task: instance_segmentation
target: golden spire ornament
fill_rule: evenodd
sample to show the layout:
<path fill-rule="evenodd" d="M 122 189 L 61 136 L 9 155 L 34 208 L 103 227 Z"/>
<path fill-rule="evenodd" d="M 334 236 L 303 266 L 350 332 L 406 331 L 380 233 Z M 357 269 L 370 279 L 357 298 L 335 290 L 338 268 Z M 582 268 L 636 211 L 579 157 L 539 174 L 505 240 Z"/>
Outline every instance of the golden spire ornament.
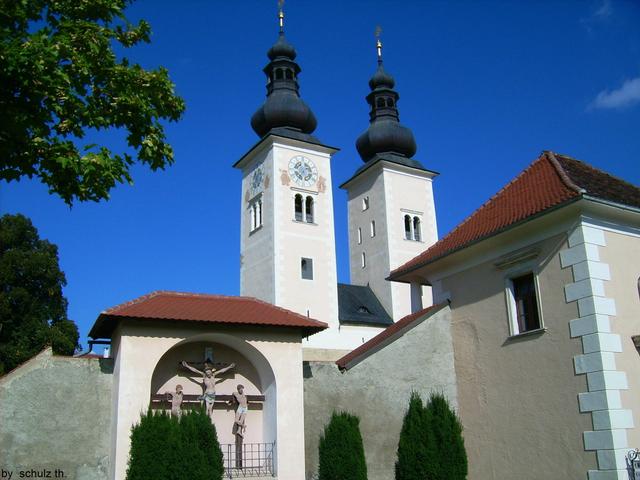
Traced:
<path fill-rule="evenodd" d="M 279 23 L 280 33 L 284 33 L 284 12 L 283 10 L 284 0 L 278 0 L 278 4 L 279 14 L 278 12 Z"/>
<path fill-rule="evenodd" d="M 380 64 L 382 61 L 382 43 L 380 39 L 380 35 L 382 31 L 382 28 L 378 25 L 375 30 L 375 36 L 377 40 L 376 42 L 378 61 Z"/>

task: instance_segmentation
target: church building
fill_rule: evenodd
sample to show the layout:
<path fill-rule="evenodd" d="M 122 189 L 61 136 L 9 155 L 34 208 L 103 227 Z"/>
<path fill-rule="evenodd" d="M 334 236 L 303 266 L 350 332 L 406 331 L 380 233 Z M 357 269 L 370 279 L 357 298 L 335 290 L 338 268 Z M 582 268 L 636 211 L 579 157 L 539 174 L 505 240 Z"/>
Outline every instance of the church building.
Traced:
<path fill-rule="evenodd" d="M 360 417 L 369 480 L 392 479 L 401 425 L 411 392 L 443 393 L 463 421 L 470 480 L 541 479 L 627 480 L 630 449 L 640 447 L 640 188 L 565 155 L 545 151 L 523 172 L 442 239 L 438 240 L 432 184 L 437 175 L 415 157 L 417 146 L 411 129 L 401 124 L 394 78 L 384 69 L 381 41 L 377 41 L 377 67 L 368 83 L 369 126 L 355 141 L 362 163 L 340 186 L 347 192 L 350 284 L 338 283 L 331 160 L 337 149 L 314 136 L 318 120 L 301 97 L 296 49 L 285 39 L 283 11 L 277 41 L 267 52 L 265 100 L 250 119 L 258 140 L 233 166 L 241 172 L 240 296 L 156 291 L 100 312 L 90 332 L 90 343 L 110 344 L 109 359 L 90 354 L 71 358 L 53 356 L 48 349 L 0 379 L 0 466 L 16 470 L 30 464 L 64 467 L 71 478 L 121 480 L 126 477 L 131 428 L 148 408 L 170 410 L 166 394 L 183 386 L 183 409 L 208 401 L 224 455 L 226 476 L 286 480 L 317 479 L 319 437 L 334 410 L 346 410 Z M 239 463 L 231 395 L 240 383 L 247 394 L 246 433 Z M 54 402 L 44 411 L 35 401 L 44 390 L 68 401 Z M 53 449 L 40 441 L 46 435 L 59 439 Z M 68 419 L 63 430 L 55 420 Z"/>

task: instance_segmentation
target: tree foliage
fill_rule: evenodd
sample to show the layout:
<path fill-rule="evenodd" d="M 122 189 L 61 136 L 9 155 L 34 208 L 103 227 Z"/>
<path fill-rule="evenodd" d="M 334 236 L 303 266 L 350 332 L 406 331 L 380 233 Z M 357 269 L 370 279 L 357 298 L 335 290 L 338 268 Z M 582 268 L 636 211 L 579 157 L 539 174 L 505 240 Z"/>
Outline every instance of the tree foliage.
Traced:
<path fill-rule="evenodd" d="M 37 231 L 29 219 L 22 215 L 6 215 L 0 217 L 0 374 L 7 372 L 37 353 L 46 345 L 52 345 L 54 353 L 72 355 L 78 346 L 78 332 L 76 324 L 67 318 L 67 301 L 61 291 L 66 282 L 65 276 L 58 266 L 57 247 L 46 240 L 41 240 Z"/>
<path fill-rule="evenodd" d="M 395 480 L 464 480 L 467 476 L 467 460 L 462 433 L 462 426 L 458 418 L 442 394 L 431 394 L 426 407 L 417 393 L 413 392 L 410 397 L 409 408 L 405 415 L 399 441 L 395 471 Z"/>
<path fill-rule="evenodd" d="M 395 480 L 424 480 L 428 478 L 426 472 L 430 443 L 428 439 L 429 432 L 426 426 L 425 416 L 426 412 L 421 398 L 416 392 L 412 392 L 409 403 L 409 407 L 404 417 L 397 452 L 397 460 L 395 466 Z"/>
<path fill-rule="evenodd" d="M 359 428 L 359 419 L 355 416 L 345 412 L 338 413 L 334 412 L 329 423 L 325 428 L 319 444 L 319 480 L 367 480 L 367 473 L 363 444 Z"/>
<path fill-rule="evenodd" d="M 0 178 L 8 181 L 17 180 L 24 176 L 37 177 L 66 202 L 107 199 L 110 191 L 117 183 L 132 182 L 129 170 L 135 159 L 128 153 L 113 153 L 108 147 L 89 144 L 80 146 L 87 132 L 114 128 L 126 133 L 127 144 L 137 153 L 137 161 L 155 170 L 173 163 L 173 150 L 166 142 L 161 120 L 178 121 L 184 110 L 184 101 L 175 94 L 166 69 L 147 70 L 116 55 L 113 46 L 118 45 L 126 48 L 150 40 L 150 27 L 143 19 L 136 25 L 130 24 L 122 11 L 134 0 L 0 0 L 0 144 Z"/>
<path fill-rule="evenodd" d="M 432 394 L 426 407 L 426 417 L 433 442 L 433 454 L 430 458 L 432 476 L 433 480 L 464 480 L 467 476 L 467 459 L 462 432 L 462 426 L 457 416 L 448 403 L 445 397 L 441 394 Z"/>
<path fill-rule="evenodd" d="M 165 412 L 154 413 L 149 411 L 141 417 L 140 422 L 132 427 L 130 456 L 126 480 L 146 480 L 152 478 L 156 480 L 171 480 L 179 478 L 187 478 L 191 480 L 221 480 L 224 472 L 222 456 L 215 428 L 204 411 L 199 409 L 183 414 L 181 420 L 170 416 Z"/>

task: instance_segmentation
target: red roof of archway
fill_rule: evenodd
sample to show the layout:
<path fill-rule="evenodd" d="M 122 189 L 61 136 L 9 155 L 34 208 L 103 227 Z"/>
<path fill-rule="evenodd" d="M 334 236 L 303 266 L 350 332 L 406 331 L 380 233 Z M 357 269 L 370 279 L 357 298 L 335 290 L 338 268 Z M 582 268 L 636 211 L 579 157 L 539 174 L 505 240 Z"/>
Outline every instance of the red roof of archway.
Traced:
<path fill-rule="evenodd" d="M 88 335 L 93 338 L 106 338 L 110 336 L 119 321 L 123 319 L 161 320 L 197 322 L 236 325 L 300 328 L 305 336 L 313 334 L 328 328 L 327 324 L 251 297 L 230 296 L 164 291 L 156 291 L 125 303 L 113 307 L 101 312 Z"/>

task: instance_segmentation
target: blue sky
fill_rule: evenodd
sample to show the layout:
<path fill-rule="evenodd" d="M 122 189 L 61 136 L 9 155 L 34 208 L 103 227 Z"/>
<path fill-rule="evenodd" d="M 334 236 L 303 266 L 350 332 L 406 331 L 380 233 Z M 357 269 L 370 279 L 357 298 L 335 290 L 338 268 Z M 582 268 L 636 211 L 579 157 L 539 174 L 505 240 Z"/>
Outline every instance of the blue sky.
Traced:
<path fill-rule="evenodd" d="M 440 237 L 447 233 L 546 149 L 567 154 L 640 185 L 640 3 L 632 1 L 390 1 L 288 0 L 285 5 L 287 37 L 299 52 L 301 94 L 318 118 L 317 136 L 325 143 L 341 148 L 332 162 L 339 281 L 348 282 L 346 194 L 337 187 L 361 165 L 354 141 L 368 125 L 367 83 L 376 66 L 374 29 L 381 24 L 386 70 L 396 78 L 401 122 L 413 130 L 418 146 L 417 158 L 428 168 L 440 172 L 434 186 Z M 258 140 L 248 121 L 264 99 L 266 51 L 277 38 L 276 1 L 137 0 L 127 11 L 130 19 L 146 18 L 153 30 L 152 42 L 124 52 L 129 59 L 148 67 L 166 66 L 188 108 L 182 121 L 167 126 L 167 135 L 175 150 L 176 165 L 155 174 L 139 166 L 133 169 L 134 184 L 117 187 L 108 202 L 77 204 L 70 208 L 34 180 L 0 184 L 0 212 L 27 214 L 43 237 L 58 245 L 60 262 L 68 281 L 69 316 L 78 323 L 85 347 L 87 333 L 101 310 L 158 289 L 238 295 L 239 291 L 239 257 L 240 173 L 230 166 Z M 118 151 L 124 148 L 122 134 L 114 132 L 99 137 Z"/>

